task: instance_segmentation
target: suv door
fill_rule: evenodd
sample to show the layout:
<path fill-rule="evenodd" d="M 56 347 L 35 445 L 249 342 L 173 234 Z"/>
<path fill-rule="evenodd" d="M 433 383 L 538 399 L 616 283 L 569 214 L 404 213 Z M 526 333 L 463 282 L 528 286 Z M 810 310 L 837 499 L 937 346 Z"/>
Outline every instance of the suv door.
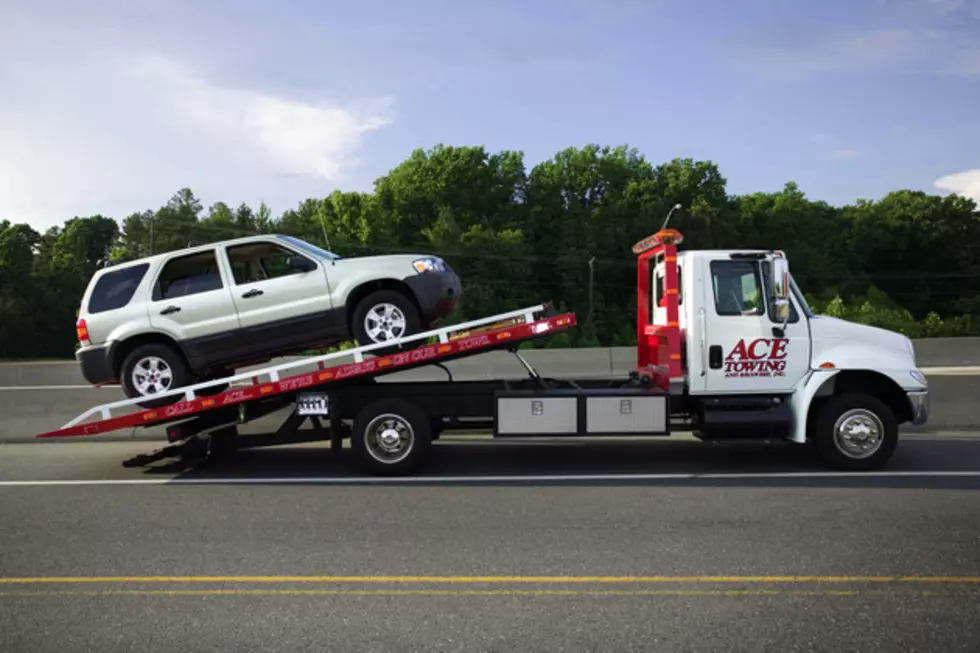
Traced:
<path fill-rule="evenodd" d="M 307 346 L 333 336 L 331 325 L 332 304 L 323 262 L 312 258 L 271 240 L 262 240 L 225 247 L 225 252 L 233 278 L 234 286 L 233 299 L 238 312 L 241 329 L 239 346 L 244 353 L 263 353 Z M 291 259 L 306 263 L 309 269 L 305 270 L 290 263 Z"/>
<path fill-rule="evenodd" d="M 154 329 L 168 334 L 181 344 L 192 368 L 199 368 L 214 362 L 219 362 L 233 350 L 239 322 L 229 283 L 218 264 L 216 250 L 212 249 L 191 254 L 176 254 L 164 262 L 153 284 L 148 311 L 150 323 Z"/>

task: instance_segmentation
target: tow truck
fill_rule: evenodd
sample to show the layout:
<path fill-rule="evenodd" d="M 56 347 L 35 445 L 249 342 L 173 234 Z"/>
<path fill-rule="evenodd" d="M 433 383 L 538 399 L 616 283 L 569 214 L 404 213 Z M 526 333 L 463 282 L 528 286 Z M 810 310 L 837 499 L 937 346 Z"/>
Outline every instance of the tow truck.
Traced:
<path fill-rule="evenodd" d="M 171 390 L 159 397 L 173 397 L 171 405 L 131 412 L 138 400 L 124 400 L 93 407 L 58 430 L 37 435 L 42 439 L 100 434 L 119 429 L 166 425 L 168 445 L 150 457 L 168 457 L 176 446 L 217 457 L 244 447 L 238 427 L 287 408 L 288 416 L 276 433 L 252 438 L 257 446 L 327 439 L 336 452 L 347 440 L 357 462 L 370 475 L 407 475 L 424 465 L 434 440 L 447 432 L 491 431 L 495 438 L 550 438 L 621 436 L 667 436 L 686 427 L 700 440 L 757 439 L 810 443 L 830 468 L 853 471 L 873 470 L 886 464 L 896 450 L 900 423 L 923 424 L 928 420 L 929 398 L 926 377 L 916 366 L 913 342 L 902 334 L 813 314 L 792 278 L 785 252 L 765 250 L 678 250 L 683 234 L 665 225 L 632 247 L 637 259 L 636 367 L 627 375 L 605 379 L 543 378 L 522 355 L 518 345 L 575 328 L 575 313 L 559 314 L 547 303 L 421 333 L 398 340 L 396 353 L 373 354 L 378 344 L 309 357 Z M 510 350 L 527 370 L 527 379 L 456 381 L 443 363 L 497 349 Z M 386 375 L 423 366 L 439 366 L 449 375 L 446 381 L 379 381 Z"/>

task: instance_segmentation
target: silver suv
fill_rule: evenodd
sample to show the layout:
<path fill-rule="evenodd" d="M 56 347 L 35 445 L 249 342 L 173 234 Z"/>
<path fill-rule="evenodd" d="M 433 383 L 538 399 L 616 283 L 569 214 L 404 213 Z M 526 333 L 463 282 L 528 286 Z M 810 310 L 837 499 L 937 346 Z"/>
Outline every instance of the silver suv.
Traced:
<path fill-rule="evenodd" d="M 353 339 L 363 345 L 382 343 L 425 330 L 433 321 L 454 313 L 461 294 L 461 282 L 453 270 L 437 257 L 422 255 L 396 255 L 343 258 L 292 236 L 270 235 L 234 239 L 153 256 L 99 270 L 91 279 L 83 297 L 76 326 L 80 347 L 75 353 L 85 379 L 95 385 L 120 383 L 129 398 L 148 397 L 141 405 L 148 407 L 170 402 L 152 399 L 153 395 L 185 385 L 228 375 L 234 368 L 265 362 L 271 358 Z"/>

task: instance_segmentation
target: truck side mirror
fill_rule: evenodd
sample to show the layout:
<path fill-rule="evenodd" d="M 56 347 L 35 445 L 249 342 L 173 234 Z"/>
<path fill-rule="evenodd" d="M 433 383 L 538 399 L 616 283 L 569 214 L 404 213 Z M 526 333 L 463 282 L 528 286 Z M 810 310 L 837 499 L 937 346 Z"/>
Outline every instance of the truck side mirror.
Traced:
<path fill-rule="evenodd" d="M 790 292 L 789 285 L 789 265 L 788 260 L 782 257 L 773 258 L 772 267 L 772 281 L 773 297 L 778 300 L 788 300 Z"/>
<path fill-rule="evenodd" d="M 774 309 L 776 321 L 783 326 L 788 322 L 790 314 L 790 307 L 788 299 L 776 299 L 774 302 Z"/>
<path fill-rule="evenodd" d="M 780 256 L 773 259 L 771 268 L 772 272 L 771 286 L 773 294 L 773 305 L 776 321 L 784 328 L 789 319 L 790 314 L 789 293 L 790 295 L 789 278 L 789 264 L 786 258 Z"/>

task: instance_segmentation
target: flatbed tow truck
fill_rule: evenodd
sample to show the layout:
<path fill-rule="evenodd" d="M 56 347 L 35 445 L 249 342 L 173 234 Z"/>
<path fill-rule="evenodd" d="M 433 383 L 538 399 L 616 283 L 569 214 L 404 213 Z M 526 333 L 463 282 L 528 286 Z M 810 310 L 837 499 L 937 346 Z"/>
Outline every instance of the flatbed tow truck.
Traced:
<path fill-rule="evenodd" d="M 95 406 L 58 430 L 37 435 L 38 439 L 83 436 L 128 428 L 166 425 L 169 446 L 129 463 L 140 464 L 171 456 L 219 457 L 244 446 L 237 427 L 288 408 L 290 414 L 275 434 L 250 438 L 257 446 L 328 439 L 336 452 L 346 439 L 363 470 L 376 475 L 409 475 L 426 461 L 432 441 L 445 432 L 489 430 L 498 438 L 532 437 L 669 436 L 675 424 L 687 425 L 702 440 L 759 439 L 811 443 L 828 466 L 849 471 L 881 468 L 896 450 L 899 423 L 925 424 L 929 405 L 926 378 L 916 366 L 912 342 L 901 334 L 813 314 L 790 276 L 788 260 L 781 251 L 677 251 L 683 235 L 667 227 L 633 245 L 637 260 L 637 359 L 634 371 L 620 378 L 579 380 L 543 378 L 520 354 L 519 344 L 574 328 L 575 313 L 557 314 L 548 303 L 420 333 L 396 342 L 397 352 L 373 355 L 374 350 L 392 348 L 391 342 L 310 357 L 171 390 L 158 396 L 176 402 L 157 408 L 136 410 L 139 398 Z M 501 349 L 512 351 L 529 375 L 523 380 L 454 381 L 444 362 Z M 380 376 L 431 365 L 443 367 L 450 379 L 444 381 L 378 382 Z M 300 431 L 308 419 L 314 428 Z"/>

